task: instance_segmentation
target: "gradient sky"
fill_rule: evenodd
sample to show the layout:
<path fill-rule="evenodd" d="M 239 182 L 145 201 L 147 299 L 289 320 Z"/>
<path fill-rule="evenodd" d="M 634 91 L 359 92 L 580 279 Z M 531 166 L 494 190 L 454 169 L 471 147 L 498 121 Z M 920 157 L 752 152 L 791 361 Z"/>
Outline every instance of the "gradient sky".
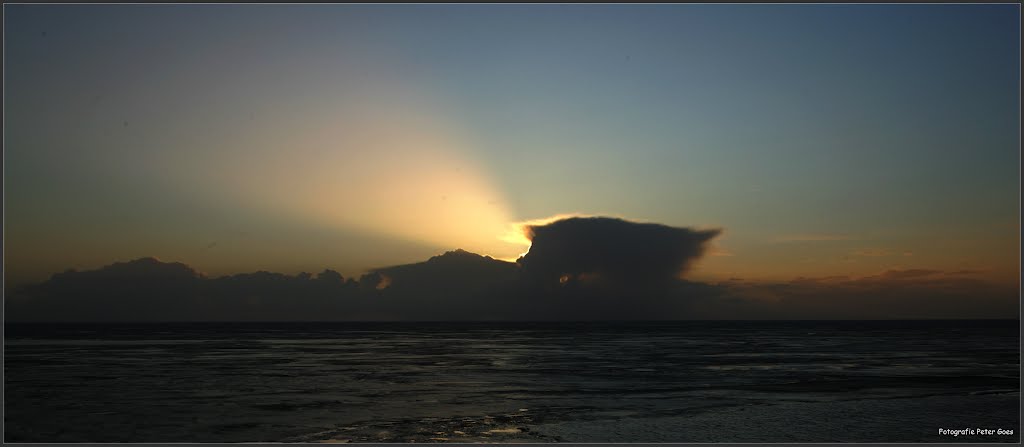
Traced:
<path fill-rule="evenodd" d="M 85 269 L 145 256 L 187 263 L 211 275 L 263 269 L 290 273 L 334 268 L 349 276 L 373 267 L 418 261 L 455 247 L 512 259 L 529 248 L 507 237 L 512 223 L 570 213 L 610 215 L 677 226 L 725 229 L 693 275 L 699 278 L 785 279 L 835 275 L 866 276 L 892 269 L 978 270 L 991 279 L 1016 283 L 1019 277 L 1020 5 L 590 5 L 5 5 L 4 128 L 5 272 L 8 283 L 37 280 L 67 268 Z"/>

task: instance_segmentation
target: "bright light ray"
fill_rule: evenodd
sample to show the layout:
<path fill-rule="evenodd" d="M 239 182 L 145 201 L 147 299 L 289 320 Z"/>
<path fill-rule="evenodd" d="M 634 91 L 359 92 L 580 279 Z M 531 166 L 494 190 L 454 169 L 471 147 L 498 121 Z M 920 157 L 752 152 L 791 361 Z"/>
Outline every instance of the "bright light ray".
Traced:
<path fill-rule="evenodd" d="M 598 215 L 574 212 L 575 213 L 562 213 L 547 217 L 516 222 L 506 225 L 506 229 L 500 238 L 504 242 L 527 248 L 513 258 L 503 258 L 503 260 L 510 261 L 515 261 L 528 253 L 532 243 L 529 227 L 534 226 L 542 226 L 560 220 L 576 217 L 595 217 Z M 605 213 L 601 216 L 612 217 L 623 217 L 613 213 Z"/>
<path fill-rule="evenodd" d="M 450 123 L 445 122 L 443 110 L 412 91 L 390 86 L 385 94 L 349 94 L 324 110 L 319 120 L 291 124 L 288 129 L 267 130 L 266 134 L 234 142 L 233 157 L 219 160 L 216 164 L 244 164 L 243 169 L 222 169 L 207 177 L 209 191 L 228 191 L 234 201 L 269 212 L 301 217 L 317 225 L 350 228 L 433 245 L 443 249 L 460 248 L 505 259 L 521 251 L 522 242 L 502 240 L 512 217 L 503 194 L 494 187 L 485 168 L 472 157 L 473 150 Z"/>

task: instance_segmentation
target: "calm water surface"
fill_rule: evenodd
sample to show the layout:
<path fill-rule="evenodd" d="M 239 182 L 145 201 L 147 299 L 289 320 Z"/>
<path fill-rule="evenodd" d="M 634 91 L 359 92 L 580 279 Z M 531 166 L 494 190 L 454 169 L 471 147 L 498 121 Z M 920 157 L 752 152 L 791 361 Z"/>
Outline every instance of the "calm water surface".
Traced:
<path fill-rule="evenodd" d="M 1019 321 L 1007 321 L 770 322 L 572 323 L 220 323 L 85 325 L 8 324 L 5 328 L 5 441 L 124 442 L 352 441 L 395 442 L 468 441 L 673 442 L 784 441 L 1020 442 Z M 1013 429 L 1011 436 L 941 436 L 938 428 Z"/>

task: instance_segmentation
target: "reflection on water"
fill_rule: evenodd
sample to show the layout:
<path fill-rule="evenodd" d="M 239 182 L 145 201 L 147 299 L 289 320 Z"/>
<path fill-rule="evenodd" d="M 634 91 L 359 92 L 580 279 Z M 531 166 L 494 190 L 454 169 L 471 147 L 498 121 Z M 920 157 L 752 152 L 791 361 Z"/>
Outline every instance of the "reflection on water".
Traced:
<path fill-rule="evenodd" d="M 124 325 L 7 325 L 5 348 L 5 441 L 434 441 L 789 441 L 955 441 L 936 436 L 937 428 L 954 424 L 1014 428 L 1015 435 L 978 441 L 1018 441 L 1019 346 L 1017 321 L 983 322 L 916 322 L 768 322 L 588 323 L 268 323 Z M 819 421 L 795 435 L 787 416 Z M 854 430 L 851 420 L 877 428 Z M 731 429 L 710 430 L 716 423 Z M 835 412 L 835 420 L 820 417 Z"/>

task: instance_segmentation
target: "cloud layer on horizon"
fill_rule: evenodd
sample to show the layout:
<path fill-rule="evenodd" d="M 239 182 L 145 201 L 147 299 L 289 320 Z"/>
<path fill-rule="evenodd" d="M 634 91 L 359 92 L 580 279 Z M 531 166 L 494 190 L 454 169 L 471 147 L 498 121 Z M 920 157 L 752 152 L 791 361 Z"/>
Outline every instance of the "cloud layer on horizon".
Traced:
<path fill-rule="evenodd" d="M 899 270 L 862 278 L 833 277 L 803 278 L 778 282 L 755 282 L 738 280 L 710 283 L 676 280 L 664 293 L 627 296 L 573 282 L 542 290 L 518 279 L 517 265 L 472 254 L 452 252 L 427 262 L 383 269 L 355 280 L 329 270 L 316 275 L 255 272 L 208 279 L 181 263 L 163 263 L 150 258 L 115 264 L 97 270 L 59 273 L 44 283 L 7 292 L 5 321 L 266 321 L 371 320 L 375 321 L 530 320 L 814 319 L 1014 318 L 1018 315 L 1017 289 L 973 278 L 973 272 L 949 272 L 930 270 Z M 469 274 L 457 264 L 474 266 L 474 274 Z"/>
<path fill-rule="evenodd" d="M 704 254 L 705 246 L 721 230 L 696 230 L 630 222 L 611 218 L 572 218 L 530 227 L 533 246 L 517 265 L 456 249 L 423 262 L 377 269 L 358 278 L 346 278 L 334 271 L 288 275 L 264 271 L 209 278 L 182 263 L 164 263 L 152 257 L 117 263 L 95 270 L 60 272 L 41 284 L 6 291 L 6 321 L 313 321 L 317 320 L 476 321 L 752 319 L 902 319 L 925 318 L 1015 318 L 1018 314 L 1018 289 L 979 280 L 972 271 L 894 270 L 862 278 L 837 277 L 803 278 L 778 282 L 729 281 L 705 283 L 682 280 L 680 274 Z"/>

